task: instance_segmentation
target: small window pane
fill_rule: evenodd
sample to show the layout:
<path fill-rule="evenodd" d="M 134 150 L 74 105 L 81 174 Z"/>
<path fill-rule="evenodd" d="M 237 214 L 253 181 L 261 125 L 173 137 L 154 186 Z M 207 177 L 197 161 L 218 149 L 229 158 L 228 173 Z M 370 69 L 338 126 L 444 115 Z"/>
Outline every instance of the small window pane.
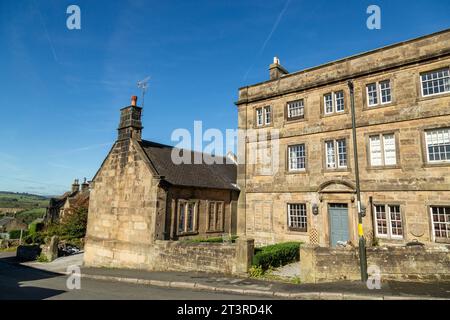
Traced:
<path fill-rule="evenodd" d="M 336 108 L 336 112 L 340 112 L 344 111 L 344 93 L 343 91 L 339 91 L 335 93 Z"/>
<path fill-rule="evenodd" d="M 382 164 L 381 144 L 379 135 L 374 135 L 376 136 L 370 136 L 369 141 L 370 139 L 370 161 L 372 166 L 381 166 Z"/>
<path fill-rule="evenodd" d="M 445 69 L 429 72 L 421 75 L 422 88 L 422 92 L 423 96 L 443 93 L 450 92 L 450 73 L 448 68 Z"/>
<path fill-rule="evenodd" d="M 325 114 L 328 114 L 333 113 L 333 102 L 332 93 L 331 93 L 324 95 L 324 100 Z"/>
<path fill-rule="evenodd" d="M 450 239 L 450 207 L 448 206 L 444 206 L 440 207 L 432 207 L 431 209 L 433 225 L 434 236 L 437 238 L 441 238 Z"/>
<path fill-rule="evenodd" d="M 307 221 L 306 208 L 306 204 L 288 204 L 288 220 L 289 226 L 290 228 L 301 229 L 302 231 L 306 231 L 307 229 Z"/>
<path fill-rule="evenodd" d="M 372 83 L 367 85 L 368 104 L 370 106 L 376 105 L 378 104 L 378 100 L 377 87 L 376 83 Z"/>
<path fill-rule="evenodd" d="M 256 108 L 256 118 L 257 126 L 262 126 L 263 124 L 263 112 L 262 108 L 258 108 L 257 110 Z"/>
<path fill-rule="evenodd" d="M 271 123 L 271 108 L 268 106 L 264 108 L 265 116 L 265 123 L 266 125 Z"/>
<path fill-rule="evenodd" d="M 325 141 L 326 149 L 326 162 L 327 168 L 334 168 L 336 167 L 335 154 L 335 148 L 334 141 L 327 141 L 326 143 Z"/>
<path fill-rule="evenodd" d="M 306 156 L 305 147 L 304 143 L 299 145 L 291 146 L 288 147 L 289 165 L 289 170 L 295 171 L 296 170 L 304 170 L 306 166 Z"/>
<path fill-rule="evenodd" d="M 426 140 L 428 155 L 428 162 L 441 162 L 450 161 L 450 128 L 445 128 L 443 129 L 439 129 L 428 131 L 426 133 Z"/>
<path fill-rule="evenodd" d="M 337 140 L 338 160 L 339 161 L 338 164 L 339 167 L 346 167 L 347 165 L 347 159 L 346 140 L 344 139 L 340 139 L 342 140 Z"/>
<path fill-rule="evenodd" d="M 396 165 L 396 154 L 395 135 L 393 134 L 385 134 L 384 136 L 383 134 L 384 157 L 385 165 Z"/>
<path fill-rule="evenodd" d="M 290 102 L 288 104 L 288 118 L 304 118 L 304 101 L 303 99 L 301 100 Z"/>
<path fill-rule="evenodd" d="M 384 81 L 380 82 L 380 89 L 381 99 L 381 103 L 387 103 L 391 102 L 391 90 L 390 81 L 388 80 L 386 81 Z"/>
<path fill-rule="evenodd" d="M 388 235 L 387 226 L 387 219 L 385 209 L 385 205 L 375 205 L 376 223 L 376 230 L 378 235 L 382 235 L 386 236 Z"/>

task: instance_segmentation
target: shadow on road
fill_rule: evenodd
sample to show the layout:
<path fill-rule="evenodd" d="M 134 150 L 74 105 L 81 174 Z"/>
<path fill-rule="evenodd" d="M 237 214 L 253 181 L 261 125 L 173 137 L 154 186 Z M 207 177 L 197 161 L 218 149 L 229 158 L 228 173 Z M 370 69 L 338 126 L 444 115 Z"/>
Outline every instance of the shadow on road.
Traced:
<path fill-rule="evenodd" d="M 0 259 L 0 300 L 40 300 L 52 297 L 64 293 L 64 290 L 59 290 L 42 287 L 35 283 L 29 284 L 24 282 L 48 279 L 62 276 L 58 274 L 20 265 L 15 257 L 4 257 Z"/>

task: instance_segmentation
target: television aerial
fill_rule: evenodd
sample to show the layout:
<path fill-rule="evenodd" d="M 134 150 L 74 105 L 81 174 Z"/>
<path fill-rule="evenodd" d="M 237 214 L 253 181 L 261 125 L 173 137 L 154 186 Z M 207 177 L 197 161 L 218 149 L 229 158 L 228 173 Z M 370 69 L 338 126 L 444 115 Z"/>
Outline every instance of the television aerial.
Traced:
<path fill-rule="evenodd" d="M 142 107 L 144 107 L 144 100 L 145 94 L 148 88 L 148 84 L 150 79 L 150 76 L 147 76 L 146 78 L 137 82 L 137 84 L 138 88 L 142 90 Z"/>

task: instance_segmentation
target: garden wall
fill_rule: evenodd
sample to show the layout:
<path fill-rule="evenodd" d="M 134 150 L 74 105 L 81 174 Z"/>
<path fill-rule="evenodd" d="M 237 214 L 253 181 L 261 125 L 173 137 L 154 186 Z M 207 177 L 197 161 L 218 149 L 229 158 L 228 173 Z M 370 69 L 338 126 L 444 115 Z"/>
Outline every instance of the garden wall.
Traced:
<path fill-rule="evenodd" d="M 251 261 L 253 256 L 254 244 L 253 240 L 236 239 L 236 243 L 231 244 L 217 243 L 198 243 L 183 241 L 168 241 L 156 240 L 152 245 L 144 245 L 128 244 L 118 241 L 112 241 L 96 240 L 89 238 L 86 240 L 90 247 L 95 249 L 85 253 L 84 258 L 85 266 L 141 269 L 155 271 L 208 272 L 212 273 L 235 274 L 242 274 L 247 272 L 251 265 Z"/>
<path fill-rule="evenodd" d="M 374 265 L 379 267 L 381 274 L 381 280 L 385 279 L 408 280 L 450 280 L 450 252 L 448 247 L 444 246 L 429 247 L 415 246 L 407 247 L 404 246 L 400 247 L 373 247 L 367 248 L 367 252 L 368 266 Z M 344 280 L 360 280 L 359 256 L 357 248 L 332 248 L 307 245 L 302 245 L 300 249 L 301 281 L 307 283 L 326 282 Z"/>

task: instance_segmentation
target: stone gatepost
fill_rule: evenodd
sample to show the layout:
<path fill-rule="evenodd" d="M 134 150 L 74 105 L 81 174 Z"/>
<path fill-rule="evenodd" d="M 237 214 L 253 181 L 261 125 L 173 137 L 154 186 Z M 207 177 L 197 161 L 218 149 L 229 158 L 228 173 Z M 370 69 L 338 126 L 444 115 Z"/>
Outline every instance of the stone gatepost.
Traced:
<path fill-rule="evenodd" d="M 315 257 L 316 253 L 317 245 L 305 244 L 300 245 L 300 278 L 302 283 L 316 283 L 316 261 Z"/>
<path fill-rule="evenodd" d="M 44 248 L 43 253 L 46 257 L 49 262 L 55 260 L 58 256 L 58 251 L 59 237 L 57 236 L 52 236 L 49 242 Z"/>
<path fill-rule="evenodd" d="M 237 238 L 236 242 L 235 273 L 245 275 L 247 274 L 251 266 L 254 253 L 254 239 Z"/>

